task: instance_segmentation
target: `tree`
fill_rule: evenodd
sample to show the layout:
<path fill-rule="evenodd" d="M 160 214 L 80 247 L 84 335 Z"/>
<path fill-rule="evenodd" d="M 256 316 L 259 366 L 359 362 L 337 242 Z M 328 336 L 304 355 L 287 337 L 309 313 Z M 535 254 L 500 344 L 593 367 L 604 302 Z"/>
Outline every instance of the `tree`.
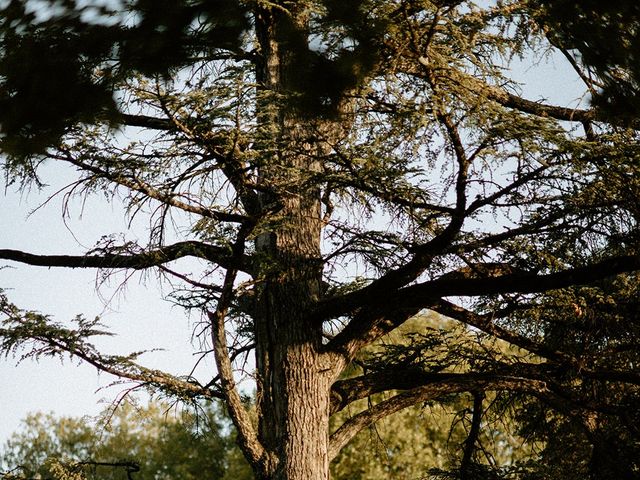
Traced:
<path fill-rule="evenodd" d="M 97 419 L 62 417 L 39 413 L 29 415 L 0 451 L 0 476 L 9 480 L 36 477 L 62 479 L 76 475 L 83 479 L 135 479 L 180 478 L 253 479 L 250 468 L 233 442 L 234 431 L 215 403 L 211 408 L 178 412 L 169 405 L 155 401 L 144 407 L 126 401 L 120 406 L 111 406 Z M 405 479 L 422 478 L 426 472 L 458 467 L 462 454 L 460 448 L 467 440 L 465 409 L 469 399 L 454 398 L 444 404 L 417 405 L 389 416 L 370 429 L 360 432 L 338 456 L 332 466 L 332 478 L 339 480 L 363 480 L 383 478 Z M 513 436 L 516 426 L 503 420 L 498 424 L 488 408 L 483 414 L 493 425 L 485 430 L 493 437 L 481 439 L 483 451 L 503 464 L 530 457 L 531 453 L 522 448 L 523 440 Z M 359 355 L 359 363 L 367 362 L 367 357 L 384 353 L 386 344 L 406 343 L 417 335 L 425 335 L 437 329 L 445 332 L 454 327 L 453 322 L 437 318 L 416 318 L 380 340 Z M 350 414 L 362 412 L 370 402 L 379 402 L 380 398 L 359 400 L 350 406 Z M 338 425 L 350 417 L 343 412 L 331 421 Z"/>
<path fill-rule="evenodd" d="M 560 478 L 637 478 L 640 471 L 640 443 L 638 435 L 638 383 L 616 383 L 612 374 L 608 382 L 587 378 L 577 380 L 575 373 L 567 368 L 562 379 L 558 379 L 568 391 L 572 391 L 592 404 L 608 404 L 620 409 L 618 415 L 606 415 L 596 409 L 585 415 L 558 415 L 543 404 L 534 400 L 527 401 L 522 411 L 521 428 L 539 439 L 545 446 L 541 453 L 541 461 L 532 468 L 534 474 Z M 633 371 L 640 351 L 637 344 L 638 277 L 623 277 L 613 280 L 607 280 L 588 287 L 578 287 L 551 294 L 548 303 L 558 305 L 573 305 L 574 314 L 550 312 L 545 320 L 545 344 L 570 352 L 585 368 L 595 370 L 602 368 Z M 567 453 L 566 444 L 573 445 L 572 451 Z"/>
<path fill-rule="evenodd" d="M 340 453 L 331 465 L 332 478 L 347 480 L 373 480 L 381 478 L 392 478 L 398 480 L 424 478 L 432 479 L 458 477 L 466 469 L 467 479 L 471 469 L 478 467 L 488 469 L 511 467 L 521 462 L 539 460 L 539 453 L 518 434 L 519 424 L 515 419 L 507 399 L 489 392 L 480 399 L 481 406 L 476 406 L 477 394 L 457 395 L 417 404 L 388 416 L 359 433 Z M 362 374 L 362 368 L 380 368 L 380 362 L 384 366 L 399 346 L 410 351 L 411 345 L 429 340 L 432 346 L 429 353 L 443 363 L 450 350 L 474 349 L 478 347 L 473 334 L 450 320 L 432 314 L 414 318 L 380 339 L 358 355 L 355 367 Z M 334 417 L 331 422 L 336 425 L 399 392 L 386 392 L 352 403 L 347 409 Z M 475 418 L 482 418 L 482 430 L 471 436 Z M 507 353 L 509 345 L 502 344 L 495 346 Z M 478 353 L 481 357 L 487 350 Z"/>
<path fill-rule="evenodd" d="M 32 414 L 25 419 L 20 432 L 14 433 L 0 453 L 0 470 L 11 471 L 18 478 L 32 478 L 39 474 L 42 478 L 57 478 L 61 468 L 65 472 L 81 472 L 82 478 L 97 479 L 111 478 L 115 480 L 133 477 L 140 480 L 172 478 L 253 479 L 249 466 L 238 454 L 226 419 L 216 410 L 201 411 L 196 415 L 186 412 L 177 415 L 170 405 L 154 403 L 142 408 L 125 401 L 116 411 L 108 409 L 96 426 L 86 419 L 67 417 L 57 418 L 50 414 Z"/>
<path fill-rule="evenodd" d="M 640 70 L 640 64 L 633 53 L 640 45 L 640 35 L 635 27 L 640 19 L 640 7 L 636 1 L 621 1 L 611 4 L 590 0 L 584 1 L 579 4 L 565 0 L 534 0 L 533 4 L 538 6 L 536 16 L 548 32 L 548 38 L 566 57 L 576 68 L 588 87 L 593 103 L 603 111 L 628 122 L 637 117 Z"/>
<path fill-rule="evenodd" d="M 72 355 L 104 371 L 183 401 L 222 399 L 238 432 L 238 443 L 258 479 L 328 479 L 330 462 L 357 433 L 387 416 L 418 403 L 471 394 L 473 413 L 459 473 L 467 479 L 475 471 L 486 393 L 535 399 L 565 418 L 585 419 L 594 413 L 617 419 L 635 403 L 605 396 L 592 397 L 574 385 L 592 381 L 605 391 L 616 387 L 633 394 L 639 378 L 634 362 L 619 361 L 615 350 L 606 365 L 593 360 L 598 351 L 575 352 L 572 345 L 547 343 L 549 311 L 570 320 L 580 306 L 555 293 L 622 275 L 633 280 L 638 269 L 638 136 L 634 120 L 597 106 L 581 109 L 522 98 L 507 66 L 514 55 L 533 61 L 536 49 L 554 50 L 553 26 L 532 2 L 511 0 L 483 6 L 466 1 L 166 1 L 130 0 L 122 11 L 71 0 L 51 2 L 49 15 L 38 15 L 24 2 L 13 0 L 2 11 L 0 75 L 0 137 L 8 180 L 21 188 L 38 179 L 39 167 L 46 161 L 75 167 L 78 180 L 68 187 L 69 196 L 101 193 L 124 196 L 130 215 L 148 215 L 151 227 L 147 244 L 119 243 L 108 237 L 85 255 L 52 255 L 0 249 L 0 259 L 48 267 L 151 271 L 184 284 L 173 293 L 178 303 L 203 315 L 218 373 L 213 379 L 174 376 L 139 365 L 136 358 L 102 354 L 89 339 L 104 332 L 97 322 L 78 317 L 74 328 L 53 322 L 45 315 L 19 308 L 3 295 L 2 350 L 11 353 L 34 341 L 33 355 Z M 365 347 L 424 311 L 437 312 L 478 333 L 473 345 L 436 334 L 415 337 L 415 343 L 393 347 L 359 374 L 351 367 Z M 239 393 L 234 369 L 249 351 L 255 360 L 257 429 Z M 386 395 L 330 432 L 330 418 L 353 403 L 388 391 Z M 198 259 L 201 272 L 188 274 L 179 268 L 182 257 Z M 496 338 L 518 348 L 515 354 L 494 348 Z M 585 77 L 587 90 L 600 87 Z"/>

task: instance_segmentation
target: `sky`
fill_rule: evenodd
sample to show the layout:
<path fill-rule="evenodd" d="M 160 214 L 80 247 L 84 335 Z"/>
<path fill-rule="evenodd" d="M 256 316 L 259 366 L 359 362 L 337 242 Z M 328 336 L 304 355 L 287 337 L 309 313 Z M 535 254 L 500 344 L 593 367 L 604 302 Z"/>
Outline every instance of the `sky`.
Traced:
<path fill-rule="evenodd" d="M 119 290 L 116 283 L 96 290 L 96 272 L 92 270 L 50 269 L 0 261 L 0 282 L 0 286 L 17 306 L 51 315 L 56 321 L 66 321 L 82 313 L 89 319 L 99 315 L 117 336 L 101 340 L 99 344 L 107 353 L 122 353 L 160 347 L 165 350 L 146 354 L 141 358 L 144 365 L 180 374 L 187 374 L 195 361 L 190 341 L 196 318 L 189 318 L 179 309 L 168 302 L 159 300 L 159 289 L 163 287 L 153 278 L 143 279 L 138 273 L 128 281 L 125 290 Z M 112 202 L 100 195 L 88 199 L 84 205 L 74 202 L 67 219 L 63 221 L 63 196 L 48 197 L 74 178 L 71 171 L 46 165 L 42 176 L 48 187 L 20 193 L 14 186 L 0 192 L 0 248 L 12 248 L 39 254 L 81 254 L 92 248 L 103 235 L 120 232 L 125 234 L 127 239 L 145 238 L 145 223 L 139 220 L 128 226 L 118 201 Z M 0 446 L 18 428 L 21 420 L 30 412 L 51 411 L 58 415 L 89 416 L 97 415 L 123 390 L 122 386 L 107 387 L 116 379 L 105 374 L 99 375 L 94 368 L 67 360 L 63 363 L 51 358 L 18 362 L 18 358 L 7 357 L 0 360 Z M 515 71 L 523 83 L 523 95 L 532 100 L 546 99 L 554 103 L 573 106 L 584 100 L 576 97 L 581 88 L 575 75 L 560 59 L 550 57 L 535 66 L 528 60 L 514 64 Z M 212 363 L 204 363 L 200 370 L 203 376 L 214 374 Z M 189 269 L 188 262 L 180 268 Z"/>
<path fill-rule="evenodd" d="M 5 290 L 10 300 L 19 307 L 51 315 L 55 321 L 66 322 L 81 313 L 87 318 L 99 316 L 117 336 L 96 341 L 106 352 L 123 354 L 144 349 L 162 348 L 166 350 L 146 354 L 141 358 L 144 365 L 181 374 L 188 373 L 194 361 L 190 344 L 194 319 L 190 319 L 179 309 L 168 302 L 159 300 L 159 289 L 164 288 L 155 278 L 145 278 L 138 274 L 133 275 L 123 288 L 119 288 L 123 276 L 97 290 L 96 270 L 42 268 L 1 261 L 0 287 Z M 19 193 L 9 186 L 0 197 L 0 248 L 18 249 L 39 254 L 81 254 L 92 248 L 101 236 L 116 232 L 124 232 L 127 239 L 144 238 L 144 225 L 135 221 L 130 229 L 125 221 L 120 202 L 109 202 L 102 196 L 91 198 L 82 206 L 72 205 L 67 222 L 62 222 L 63 196 L 59 195 L 45 203 L 50 195 L 68 182 L 71 178 L 67 170 L 46 166 L 42 178 L 49 186 L 40 191 L 33 189 L 29 192 Z M 105 374 L 97 375 L 95 368 L 67 360 L 63 363 L 53 358 L 43 358 L 38 361 L 8 357 L 0 360 L 0 445 L 19 425 L 20 420 L 30 412 L 51 410 L 60 415 L 96 415 L 122 391 L 122 386 L 107 388 L 116 378 Z M 204 369 L 213 367 L 204 363 Z"/>

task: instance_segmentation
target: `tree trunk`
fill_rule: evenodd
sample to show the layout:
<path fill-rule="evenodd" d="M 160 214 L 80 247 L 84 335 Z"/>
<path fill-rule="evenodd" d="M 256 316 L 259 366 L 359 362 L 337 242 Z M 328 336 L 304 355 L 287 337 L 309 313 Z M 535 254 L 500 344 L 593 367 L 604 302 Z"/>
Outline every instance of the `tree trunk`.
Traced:
<path fill-rule="evenodd" d="M 329 394 L 334 372 L 322 352 L 322 327 L 310 324 L 303 314 L 320 295 L 322 274 L 320 258 L 321 210 L 319 190 L 307 182 L 309 174 L 319 169 L 318 160 L 311 155 L 313 146 L 307 140 L 313 129 L 311 120 L 300 118 L 295 109 L 275 100 L 290 93 L 297 48 L 305 47 L 299 43 L 306 28 L 305 12 L 293 12 L 289 3 L 289 15 L 275 9 L 260 9 L 256 15 L 256 26 L 263 62 L 256 74 L 264 96 L 258 106 L 260 127 L 271 134 L 259 180 L 272 192 L 263 196 L 263 208 L 273 212 L 255 244 L 261 261 L 258 282 L 257 309 L 255 320 L 257 371 L 257 396 L 259 420 L 258 436 L 269 454 L 266 478 L 294 480 L 325 480 L 329 479 L 328 456 Z"/>
<path fill-rule="evenodd" d="M 319 205 L 294 197 L 282 199 L 283 206 L 277 228 L 259 238 L 260 250 L 266 260 L 260 281 L 256 322 L 256 336 L 258 387 L 259 437 L 266 449 L 271 453 L 272 463 L 268 469 L 274 473 L 268 478 L 292 480 L 296 479 L 323 480 L 328 479 L 328 440 L 329 394 L 333 373 L 320 350 L 322 346 L 322 333 L 320 327 L 309 324 L 303 313 L 319 293 L 321 273 L 319 269 Z"/>

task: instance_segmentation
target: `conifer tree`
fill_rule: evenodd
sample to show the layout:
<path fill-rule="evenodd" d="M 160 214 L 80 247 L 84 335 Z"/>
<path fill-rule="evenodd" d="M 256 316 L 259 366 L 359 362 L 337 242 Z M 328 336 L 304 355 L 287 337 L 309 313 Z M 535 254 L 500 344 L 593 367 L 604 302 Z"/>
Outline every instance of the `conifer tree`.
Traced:
<path fill-rule="evenodd" d="M 583 52 L 591 45 L 571 44 L 545 8 L 552 3 L 517 0 L 490 2 L 423 0 L 127 0 L 115 4 L 69 0 L 35 2 L 10 0 L 2 5 L 0 32 L 0 143 L 7 180 L 20 189 L 40 180 L 42 164 L 70 165 L 78 177 L 69 187 L 70 195 L 124 195 L 130 215 L 149 215 L 149 239 L 139 244 L 105 241 L 84 255 L 30 251 L 27 238 L 23 250 L 0 250 L 0 259 L 41 267 L 154 271 L 184 283 L 176 297 L 185 308 L 199 312 L 206 323 L 218 372 L 206 382 L 145 368 L 134 355 L 125 357 L 98 351 L 90 340 L 104 328 L 79 316 L 73 329 L 2 296 L 1 350 L 10 353 L 28 347 L 33 355 L 71 355 L 103 371 L 181 400 L 222 399 L 237 430 L 239 446 L 259 479 L 327 480 L 330 462 L 356 434 L 386 416 L 416 404 L 467 394 L 474 414 L 459 473 L 467 479 L 476 471 L 485 394 L 496 392 L 534 399 L 565 418 L 619 418 L 636 404 L 637 362 L 618 359 L 638 346 L 634 335 L 610 351 L 607 364 L 595 361 L 598 349 L 579 349 L 570 341 L 550 342 L 557 322 L 570 322 L 589 306 L 571 300 L 572 289 L 619 277 L 634 283 L 640 264 L 638 252 L 638 124 L 633 116 L 597 102 L 611 77 Z M 557 49 L 577 71 L 595 102 L 583 108 L 522 97 L 507 65 L 515 56 L 532 63 L 537 52 Z M 357 371 L 352 365 L 367 346 L 427 310 L 447 316 L 478 335 L 472 344 L 435 331 L 389 349 Z M 234 370 L 245 353 L 255 360 L 257 426 L 238 390 Z M 330 431 L 330 417 L 367 397 L 379 399 Z M 639 31 L 635 18 L 600 14 L 593 22 L 611 27 L 628 21 L 630 38 Z M 179 270 L 179 258 L 196 258 L 202 270 L 195 274 Z M 590 384 L 607 391 L 626 391 L 625 397 L 592 394 L 575 386 Z M 620 77 L 634 80 L 633 62 L 615 61 Z M 515 354 L 493 347 L 498 339 L 514 346 Z M 171 232 L 171 215 L 180 228 Z"/>

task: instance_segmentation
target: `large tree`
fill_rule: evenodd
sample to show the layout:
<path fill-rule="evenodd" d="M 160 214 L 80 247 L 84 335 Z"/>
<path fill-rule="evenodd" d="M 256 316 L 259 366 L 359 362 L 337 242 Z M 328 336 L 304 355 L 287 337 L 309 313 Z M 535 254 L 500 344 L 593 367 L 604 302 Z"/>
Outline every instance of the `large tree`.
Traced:
<path fill-rule="evenodd" d="M 45 315 L 16 307 L 3 295 L 2 349 L 11 352 L 35 341 L 33 355 L 70 354 L 104 371 L 182 400 L 222 398 L 238 431 L 238 443 L 259 479 L 328 479 L 329 463 L 358 432 L 382 418 L 411 405 L 471 393 L 473 415 L 459 476 L 471 476 L 487 392 L 506 392 L 539 401 L 566 418 L 588 419 L 627 412 L 640 377 L 628 352 L 637 348 L 637 337 L 619 335 L 607 351 L 608 363 L 593 361 L 600 349 L 576 349 L 572 342 L 549 342 L 556 323 L 581 319 L 586 306 L 557 291 L 625 274 L 633 281 L 640 266 L 637 235 L 639 178 L 637 121 L 600 105 L 578 108 L 522 97 L 507 67 L 514 56 L 533 63 L 536 51 L 563 52 L 595 99 L 607 81 L 556 35 L 544 2 L 397 1 L 129 0 L 116 5 L 68 0 L 35 3 L 51 7 L 37 13 L 28 2 L 12 0 L 2 10 L 0 76 L 0 144 L 9 181 L 21 187 L 38 181 L 41 165 L 52 162 L 73 167 L 78 178 L 69 186 L 70 196 L 97 192 L 123 197 L 130 215 L 148 215 L 151 226 L 146 244 L 117 244 L 111 238 L 80 256 L 28 251 L 0 250 L 1 259 L 47 267 L 152 271 L 184 283 L 173 295 L 180 305 L 202 313 L 218 372 L 209 380 L 181 377 L 143 367 L 134 358 L 101 353 L 88 340 L 102 329 L 80 317 L 75 328 L 54 323 Z M 362 358 L 364 348 L 427 309 L 448 316 L 477 334 L 474 346 L 437 331 Z M 257 426 L 237 389 L 235 370 L 249 353 L 255 360 Z M 330 432 L 330 417 L 367 396 L 376 400 Z M 630 393 L 621 401 L 578 388 L 589 383 Z M 179 268 L 182 257 L 196 258 L 201 271 L 188 273 Z M 616 72 L 633 77 L 632 63 L 616 62 Z M 592 20 L 614 27 L 621 17 L 603 15 Z M 494 347 L 497 338 L 515 347 L 509 355 Z"/>

